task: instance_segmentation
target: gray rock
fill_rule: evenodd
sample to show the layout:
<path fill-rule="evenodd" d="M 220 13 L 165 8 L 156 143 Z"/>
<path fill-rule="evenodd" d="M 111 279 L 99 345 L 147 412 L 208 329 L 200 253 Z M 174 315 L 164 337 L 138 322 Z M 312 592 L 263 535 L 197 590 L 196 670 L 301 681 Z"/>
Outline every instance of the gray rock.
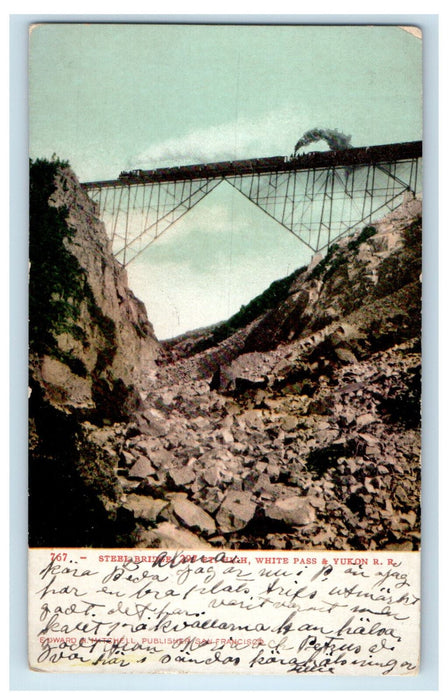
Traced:
<path fill-rule="evenodd" d="M 202 431 L 209 428 L 210 426 L 210 421 L 206 418 L 202 416 L 199 416 L 192 419 L 191 423 L 196 426 L 196 428 Z"/>
<path fill-rule="evenodd" d="M 119 475 L 117 478 L 120 485 L 124 493 L 131 493 L 138 488 L 139 488 L 140 485 L 138 481 L 130 481 L 124 477 Z"/>
<path fill-rule="evenodd" d="M 297 427 L 297 418 L 293 415 L 287 415 L 281 418 L 281 426 L 286 433 L 289 433 L 294 431 Z"/>
<path fill-rule="evenodd" d="M 130 449 L 137 450 L 149 458 L 155 450 L 160 449 L 160 439 L 147 436 L 140 435 L 128 441 Z"/>
<path fill-rule="evenodd" d="M 170 451 L 161 447 L 150 453 L 150 457 L 151 461 L 155 467 L 160 468 L 167 468 L 171 465 L 173 460 L 173 456 Z"/>
<path fill-rule="evenodd" d="M 216 530 L 216 525 L 213 519 L 201 508 L 188 499 L 178 499 L 176 498 L 173 503 L 173 509 L 176 516 L 181 522 L 185 526 L 193 530 L 197 530 L 207 535 L 212 535 Z"/>
<path fill-rule="evenodd" d="M 121 464 L 129 468 L 130 467 L 135 463 L 135 455 L 123 449 L 120 455 L 120 460 Z"/>
<path fill-rule="evenodd" d="M 367 446 L 365 450 L 365 455 L 371 458 L 375 457 L 376 458 L 380 457 L 381 455 L 381 450 L 379 446 Z"/>
<path fill-rule="evenodd" d="M 224 498 L 222 491 L 216 487 L 211 488 L 207 488 L 202 492 L 200 501 L 201 507 L 209 513 L 214 514 L 217 510 L 221 504 Z"/>
<path fill-rule="evenodd" d="M 139 420 L 139 428 L 143 425 L 144 429 L 143 432 L 147 435 L 154 437 L 162 437 L 167 435 L 170 429 L 168 422 L 164 418 L 160 417 L 156 411 L 148 409 L 138 416 Z"/>
<path fill-rule="evenodd" d="M 401 514 L 402 520 L 406 521 L 410 526 L 412 529 L 415 525 L 417 520 L 417 515 L 414 511 L 410 511 L 410 512 Z"/>
<path fill-rule="evenodd" d="M 254 486 L 254 493 L 258 494 L 264 492 L 270 493 L 272 490 L 272 485 L 270 479 L 268 475 L 264 473 L 259 476 Z"/>
<path fill-rule="evenodd" d="M 261 410 L 252 409 L 247 411 L 243 414 L 238 415 L 236 419 L 239 426 L 245 429 L 250 428 L 248 429 L 264 430 L 263 414 Z"/>
<path fill-rule="evenodd" d="M 128 473 L 128 477 L 134 479 L 140 479 L 142 480 L 149 476 L 153 476 L 156 472 L 150 461 L 147 457 L 142 456 L 137 459 Z"/>
<path fill-rule="evenodd" d="M 377 420 L 376 416 L 371 413 L 365 413 L 358 416 L 357 416 L 356 420 L 356 424 L 357 428 L 362 428 L 373 423 L 377 421 Z"/>
<path fill-rule="evenodd" d="M 204 481 L 210 486 L 215 486 L 221 481 L 221 477 L 220 471 L 217 465 L 212 465 L 205 469 L 200 473 Z"/>
<path fill-rule="evenodd" d="M 224 444 L 231 444 L 234 442 L 234 438 L 231 431 L 228 429 L 224 429 L 219 430 L 218 435 L 219 437 Z"/>
<path fill-rule="evenodd" d="M 251 499 L 249 493 L 235 490 L 229 490 L 226 495 L 224 500 L 216 516 L 216 520 L 219 525 L 221 532 L 226 533 L 234 532 L 243 529 L 252 519 L 255 513 L 256 505 Z"/>
<path fill-rule="evenodd" d="M 45 355 L 41 364 L 41 374 L 42 382 L 46 389 L 52 388 L 51 395 L 55 402 L 64 403 L 69 395 L 71 404 L 76 408 L 85 408 L 90 409 L 95 406 L 92 396 L 91 389 L 91 382 L 88 378 L 83 378 L 73 373 L 67 365 L 55 358 Z"/>
<path fill-rule="evenodd" d="M 261 462 L 256 462 L 253 468 L 257 470 L 260 474 L 265 472 L 267 471 L 269 466 L 272 466 L 267 462 L 262 461 L 264 462 L 259 461 Z"/>
<path fill-rule="evenodd" d="M 179 468 L 170 468 L 168 471 L 169 476 L 172 480 L 176 486 L 181 486 L 185 485 L 190 484 L 194 481 L 196 477 L 196 473 L 192 467 L 181 467 Z"/>
<path fill-rule="evenodd" d="M 125 509 L 132 511 L 134 517 L 150 522 L 155 522 L 162 511 L 168 505 L 167 501 L 160 499 L 154 499 L 149 496 L 135 494 L 127 495 L 127 499 L 124 505 Z"/>
<path fill-rule="evenodd" d="M 235 378 L 233 372 L 229 366 L 218 366 L 212 377 L 209 385 L 211 391 L 226 392 L 230 392 L 234 390 L 235 386 Z"/>
<path fill-rule="evenodd" d="M 271 519 L 281 521 L 289 525 L 306 525 L 312 523 L 315 519 L 315 510 L 312 506 L 307 498 L 294 496 L 290 497 L 277 499 L 274 503 L 265 507 L 265 515 Z"/>
<path fill-rule="evenodd" d="M 207 541 L 203 539 L 183 528 L 177 526 L 170 522 L 162 522 L 154 529 L 148 531 L 141 536 L 140 546 L 157 548 L 170 549 L 199 550 L 212 548 Z"/>

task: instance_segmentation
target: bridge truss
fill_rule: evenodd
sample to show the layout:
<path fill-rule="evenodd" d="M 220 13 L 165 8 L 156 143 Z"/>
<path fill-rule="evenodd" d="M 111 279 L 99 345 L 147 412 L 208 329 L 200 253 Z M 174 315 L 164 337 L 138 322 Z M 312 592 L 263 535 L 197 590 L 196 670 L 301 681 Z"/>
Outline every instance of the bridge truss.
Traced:
<path fill-rule="evenodd" d="M 97 204 L 99 216 L 104 222 L 117 258 L 125 267 L 157 240 L 182 217 L 220 184 L 226 181 L 313 251 L 322 251 L 339 238 L 377 219 L 399 206 L 405 193 L 417 194 L 421 187 L 421 141 L 400 144 L 315 153 L 292 159 L 276 157 L 152 170 L 139 170 L 121 174 L 118 180 L 84 183 L 83 187 Z"/>

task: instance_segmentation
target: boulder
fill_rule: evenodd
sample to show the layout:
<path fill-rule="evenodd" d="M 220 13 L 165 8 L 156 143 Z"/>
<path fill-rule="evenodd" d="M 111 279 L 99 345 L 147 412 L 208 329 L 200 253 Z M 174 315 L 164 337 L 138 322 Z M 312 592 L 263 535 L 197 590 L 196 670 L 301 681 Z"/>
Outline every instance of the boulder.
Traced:
<path fill-rule="evenodd" d="M 367 426 L 377 421 L 378 420 L 376 416 L 374 414 L 370 413 L 365 413 L 358 415 L 356 418 L 356 424 L 357 428 L 362 428 Z"/>
<path fill-rule="evenodd" d="M 153 437 L 163 437 L 167 435 L 170 429 L 167 421 L 158 414 L 159 413 L 149 409 L 138 415 L 137 420 L 140 430 L 146 435 Z"/>
<path fill-rule="evenodd" d="M 296 525 L 303 526 L 314 522 L 316 512 L 308 499 L 304 497 L 293 496 L 291 497 L 277 499 L 273 504 L 265 506 L 265 516 L 271 519 L 281 521 L 288 525 Z"/>
<path fill-rule="evenodd" d="M 195 480 L 196 474 L 193 468 L 188 466 L 184 467 L 176 468 L 171 468 L 168 470 L 168 474 L 171 479 L 177 487 L 185 485 L 190 484 Z"/>
<path fill-rule="evenodd" d="M 120 465 L 121 465 L 125 468 L 131 468 L 135 461 L 135 455 L 128 451 L 124 450 L 122 450 L 120 454 Z"/>
<path fill-rule="evenodd" d="M 201 494 L 201 507 L 209 513 L 214 514 L 220 506 L 224 498 L 222 491 L 216 487 L 209 488 L 205 488 Z"/>
<path fill-rule="evenodd" d="M 135 494 L 127 495 L 127 499 L 124 505 L 125 509 L 132 511 L 135 518 L 150 522 L 155 522 L 163 509 L 168 505 L 167 501 L 160 499 L 154 499 L 149 496 Z"/>
<path fill-rule="evenodd" d="M 256 494 L 263 493 L 263 492 L 270 493 L 272 490 L 272 485 L 268 474 L 262 473 L 258 478 L 254 486 L 253 492 Z"/>
<path fill-rule="evenodd" d="M 228 533 L 242 530 L 254 517 L 256 506 L 252 500 L 249 493 L 230 489 L 227 493 L 217 514 L 216 520 L 222 533 Z"/>
<path fill-rule="evenodd" d="M 283 416 L 280 423 L 282 428 L 286 433 L 295 431 L 297 427 L 297 417 L 293 415 L 285 415 L 287 416 Z"/>
<path fill-rule="evenodd" d="M 166 521 L 161 523 L 154 529 L 148 531 L 141 536 L 140 546 L 146 547 L 167 549 L 170 550 L 199 550 L 212 548 L 207 541 L 203 539 L 183 528 L 177 526 L 170 522 Z"/>
<path fill-rule="evenodd" d="M 272 463 L 270 462 L 267 466 L 266 470 L 267 474 L 272 481 L 277 481 L 280 475 L 281 469 L 281 465 L 277 462 Z"/>
<path fill-rule="evenodd" d="M 149 454 L 152 464 L 157 468 L 168 468 L 172 463 L 173 459 L 173 455 L 170 451 L 165 449 L 159 446 L 157 449 L 150 452 Z"/>
<path fill-rule="evenodd" d="M 213 519 L 201 508 L 188 499 L 180 499 L 176 498 L 173 502 L 173 511 L 182 524 L 191 529 L 196 530 L 207 535 L 211 535 L 216 532 L 216 525 Z"/>
<path fill-rule="evenodd" d="M 202 479 L 210 486 L 216 486 L 220 482 L 221 478 L 221 472 L 216 464 L 209 467 L 210 468 L 204 469 L 201 473 Z"/>
<path fill-rule="evenodd" d="M 137 459 L 131 468 L 128 473 L 128 478 L 135 479 L 139 479 L 143 480 L 147 477 L 156 474 L 156 471 L 147 457 L 142 456 Z"/>
<path fill-rule="evenodd" d="M 218 366 L 213 375 L 210 381 L 209 386 L 211 391 L 215 391 L 224 393 L 233 391 L 235 387 L 235 378 L 230 366 Z"/>
<path fill-rule="evenodd" d="M 237 423 L 244 429 L 250 428 L 248 429 L 264 430 L 263 412 L 259 410 L 252 409 L 247 411 L 243 414 L 237 415 Z"/>
<path fill-rule="evenodd" d="M 226 444 L 230 444 L 234 443 L 234 438 L 231 431 L 229 429 L 223 428 L 218 432 L 218 436 L 223 443 Z"/>
<path fill-rule="evenodd" d="M 72 372 L 68 365 L 53 357 L 46 355 L 42 358 L 41 371 L 41 378 L 47 392 L 53 402 L 57 404 L 65 404 L 69 402 L 73 408 L 93 409 L 95 405 L 92 396 L 92 391 L 91 380 L 88 378 L 84 378 Z"/>

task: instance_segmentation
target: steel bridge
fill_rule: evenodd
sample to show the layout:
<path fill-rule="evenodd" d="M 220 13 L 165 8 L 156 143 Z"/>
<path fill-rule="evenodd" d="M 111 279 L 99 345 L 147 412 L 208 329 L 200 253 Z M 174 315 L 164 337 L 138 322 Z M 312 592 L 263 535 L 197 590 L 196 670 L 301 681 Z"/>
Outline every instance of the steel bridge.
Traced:
<path fill-rule="evenodd" d="M 115 256 L 125 266 L 131 262 L 222 182 L 226 181 L 313 251 L 322 251 L 339 238 L 375 220 L 400 205 L 405 193 L 415 194 L 421 190 L 421 171 L 422 141 L 346 149 L 342 151 L 316 152 L 290 158 L 281 156 L 124 172 L 115 180 L 82 183 L 83 187 L 97 204 L 99 216 L 105 223 Z"/>

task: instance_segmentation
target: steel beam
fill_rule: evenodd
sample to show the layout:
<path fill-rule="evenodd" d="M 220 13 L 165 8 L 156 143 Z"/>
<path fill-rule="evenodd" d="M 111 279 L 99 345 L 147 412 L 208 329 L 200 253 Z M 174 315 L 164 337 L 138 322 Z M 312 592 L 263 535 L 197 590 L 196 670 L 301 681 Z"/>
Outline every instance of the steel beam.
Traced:
<path fill-rule="evenodd" d="M 159 171 L 138 171 L 141 175 L 103 183 L 87 183 L 83 185 L 93 200 L 97 202 L 100 218 L 104 221 L 117 259 L 125 266 L 129 264 L 224 180 L 313 251 L 325 250 L 332 242 L 383 215 L 400 204 L 403 194 L 410 191 L 414 196 L 419 188 L 420 170 L 418 148 L 413 144 L 397 144 L 387 150 L 387 154 L 396 154 L 397 159 L 379 160 L 379 153 L 384 153 L 384 146 L 370 149 L 352 149 L 363 153 L 344 153 L 338 158 L 329 159 L 327 154 L 311 154 L 306 169 L 302 161 L 274 168 L 273 159 L 257 159 L 258 168 L 247 166 L 254 161 L 239 161 L 225 164 L 211 164 L 209 176 L 165 179 L 145 176 L 145 173 Z M 410 152 L 410 156 L 403 158 L 403 153 Z M 370 160 L 365 154 L 370 150 Z"/>

